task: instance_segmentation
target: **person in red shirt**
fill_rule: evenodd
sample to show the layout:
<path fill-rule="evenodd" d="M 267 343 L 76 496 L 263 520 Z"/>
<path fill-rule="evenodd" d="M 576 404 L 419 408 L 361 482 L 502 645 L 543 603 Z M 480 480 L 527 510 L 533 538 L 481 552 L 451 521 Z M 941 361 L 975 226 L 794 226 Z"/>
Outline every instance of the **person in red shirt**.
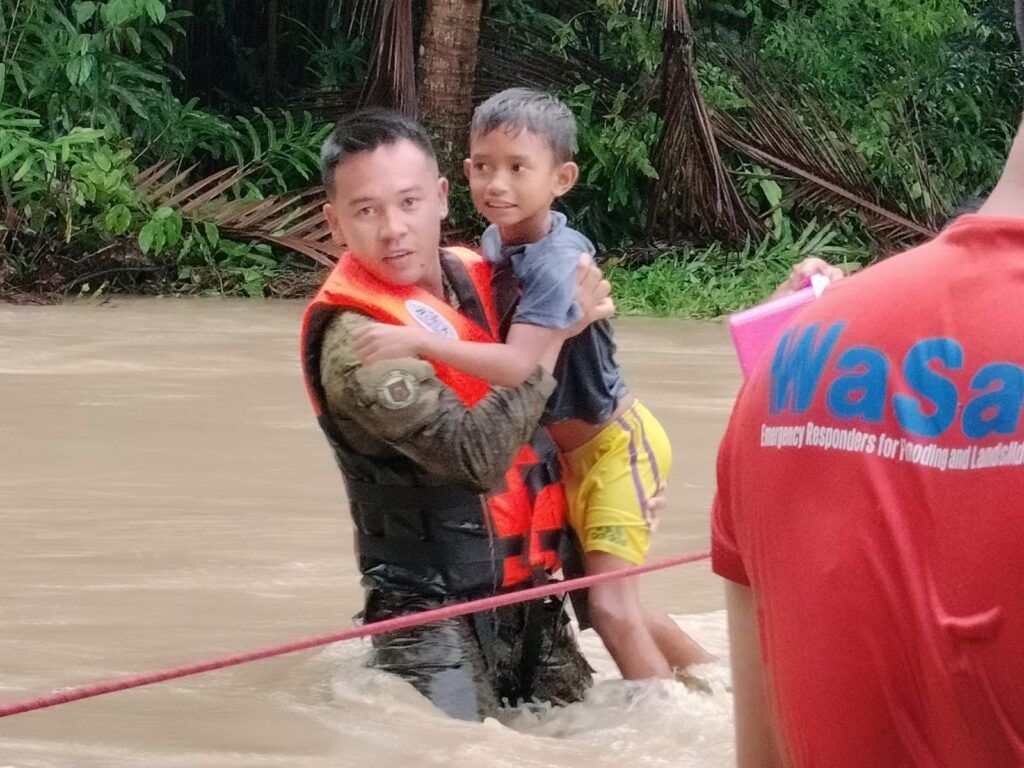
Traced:
<path fill-rule="evenodd" d="M 1024 301 L 1024 129 L 1021 125 L 1003 177 L 979 213 L 959 218 L 935 240 L 833 285 L 784 330 L 741 392 L 718 456 L 718 491 L 713 512 L 713 567 L 726 581 L 740 768 L 852 768 L 901 767 L 997 768 L 1024 765 L 1024 387 L 1024 344 L 1019 317 Z"/>

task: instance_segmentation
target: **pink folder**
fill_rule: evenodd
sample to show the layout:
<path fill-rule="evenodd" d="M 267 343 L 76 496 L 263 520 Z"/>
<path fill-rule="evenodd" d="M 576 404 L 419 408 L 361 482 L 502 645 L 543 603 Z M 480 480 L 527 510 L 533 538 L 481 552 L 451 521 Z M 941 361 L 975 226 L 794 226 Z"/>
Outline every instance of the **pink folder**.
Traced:
<path fill-rule="evenodd" d="M 730 317 L 730 330 L 744 379 L 749 378 L 758 362 L 780 329 L 785 325 L 805 306 L 819 296 L 828 283 L 828 279 L 815 277 L 810 286 L 788 296 L 761 304 L 744 311 L 738 312 Z"/>

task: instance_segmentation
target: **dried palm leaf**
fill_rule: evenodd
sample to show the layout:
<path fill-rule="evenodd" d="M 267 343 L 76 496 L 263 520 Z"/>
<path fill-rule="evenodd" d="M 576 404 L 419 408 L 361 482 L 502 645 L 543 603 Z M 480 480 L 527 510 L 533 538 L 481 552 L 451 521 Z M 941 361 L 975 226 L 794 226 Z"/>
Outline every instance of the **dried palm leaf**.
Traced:
<path fill-rule="evenodd" d="M 539 30 L 520 25 L 513 28 L 490 18 L 482 27 L 474 89 L 474 100 L 480 101 L 497 92 L 512 87 L 526 87 L 566 91 L 581 83 L 608 83 L 613 87 L 596 89 L 597 104 L 609 107 L 619 89 L 613 86 L 636 84 L 624 82 L 620 71 L 609 65 L 605 59 L 584 48 L 566 44 L 557 54 L 552 49 L 550 36 Z"/>
<path fill-rule="evenodd" d="M 666 18 L 662 72 L 662 98 L 663 128 L 655 156 L 655 167 L 659 174 L 649 199 L 648 214 L 648 232 L 655 237 L 677 243 L 685 235 L 697 232 L 712 233 L 734 240 L 763 233 L 763 227 L 741 197 L 721 158 L 712 122 L 704 102 L 695 70 L 691 29 L 685 7 L 681 2 L 662 5 Z"/>
<path fill-rule="evenodd" d="M 364 82 L 350 84 L 343 88 L 334 89 L 330 88 L 304 90 L 286 101 L 286 110 L 299 114 L 306 112 L 321 120 L 332 122 L 337 120 L 339 116 L 358 108 L 363 90 L 366 86 Z"/>
<path fill-rule="evenodd" d="M 153 183 L 165 176 L 165 174 L 175 166 L 174 162 L 156 163 L 155 164 L 141 171 L 136 177 L 134 181 L 136 188 L 141 192 L 147 191 Z"/>
<path fill-rule="evenodd" d="M 412 0 L 356 0 L 365 15 L 375 13 L 375 48 L 368 77 L 361 96 L 361 104 L 391 107 L 407 115 L 416 114 L 416 82 Z"/>
<path fill-rule="evenodd" d="M 663 128 L 653 160 L 658 176 L 653 186 L 648 204 L 648 231 L 653 237 L 674 242 L 693 232 L 713 233 L 734 241 L 763 233 L 764 227 L 742 199 L 722 161 L 711 117 L 701 94 L 693 57 L 693 34 L 685 3 L 681 0 L 635 0 L 634 7 L 641 12 L 656 10 L 665 29 L 663 34 L 664 48 L 661 71 Z"/>
<path fill-rule="evenodd" d="M 175 207 L 194 220 L 212 222 L 226 236 L 237 239 L 270 243 L 302 254 L 327 267 L 333 267 L 341 248 L 332 241 L 322 210 L 324 192 L 322 188 L 314 188 L 289 196 L 272 197 L 257 201 L 229 200 L 222 196 L 232 186 L 245 177 L 246 169 L 226 168 L 183 188 L 178 188 L 188 173 L 175 173 L 171 164 L 163 163 L 143 170 L 136 178 L 136 189 L 151 205 Z"/>
<path fill-rule="evenodd" d="M 621 0 L 620 7 L 627 8 L 634 14 L 643 18 L 649 18 L 657 20 L 661 25 L 670 30 L 680 32 L 687 32 L 690 26 L 689 17 L 684 0 Z"/>
<path fill-rule="evenodd" d="M 908 245 L 935 234 L 944 214 L 936 194 L 924 195 L 917 211 L 906 210 L 908 195 L 895 199 L 885 197 L 870 176 L 866 163 L 844 132 L 831 118 L 823 103 L 807 91 L 790 88 L 774 72 L 770 82 L 763 66 L 750 64 L 716 51 L 720 63 L 739 76 L 738 95 L 748 103 L 740 119 L 726 113 L 716 113 L 713 120 L 716 135 L 721 143 L 756 162 L 799 181 L 806 189 L 802 190 L 802 201 L 816 205 L 826 204 L 835 209 L 860 211 L 873 235 L 881 242 L 892 247 Z M 930 190 L 930 181 L 924 161 L 918 158 L 915 178 L 908 180 Z"/>

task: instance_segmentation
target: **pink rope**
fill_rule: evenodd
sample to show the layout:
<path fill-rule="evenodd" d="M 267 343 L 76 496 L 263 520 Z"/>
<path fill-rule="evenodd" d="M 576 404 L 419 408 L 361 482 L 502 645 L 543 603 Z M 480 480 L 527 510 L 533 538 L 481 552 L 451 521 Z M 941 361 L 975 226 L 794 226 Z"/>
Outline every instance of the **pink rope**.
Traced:
<path fill-rule="evenodd" d="M 444 606 L 434 609 L 401 616 L 299 641 L 265 648 L 246 653 L 227 656 L 203 662 L 71 689 L 0 706 L 0 718 L 56 706 L 84 699 L 145 686 L 332 644 L 338 642 L 387 633 L 558 594 L 583 589 L 612 580 L 634 576 L 708 559 L 711 552 L 703 551 L 666 559 L 646 565 L 558 582 L 527 589 Z"/>

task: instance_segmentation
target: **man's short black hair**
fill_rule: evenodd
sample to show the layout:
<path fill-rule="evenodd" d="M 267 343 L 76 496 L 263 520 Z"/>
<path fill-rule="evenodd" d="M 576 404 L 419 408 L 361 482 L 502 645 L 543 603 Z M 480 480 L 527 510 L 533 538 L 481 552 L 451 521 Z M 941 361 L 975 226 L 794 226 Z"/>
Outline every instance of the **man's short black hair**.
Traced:
<path fill-rule="evenodd" d="M 379 108 L 367 108 L 348 113 L 337 122 L 332 133 L 321 147 L 321 168 L 323 183 L 329 196 L 333 196 L 335 169 L 351 155 L 374 150 L 381 146 L 391 145 L 406 139 L 421 149 L 427 157 L 436 162 L 436 155 L 428 134 L 416 121 L 396 111 Z"/>

